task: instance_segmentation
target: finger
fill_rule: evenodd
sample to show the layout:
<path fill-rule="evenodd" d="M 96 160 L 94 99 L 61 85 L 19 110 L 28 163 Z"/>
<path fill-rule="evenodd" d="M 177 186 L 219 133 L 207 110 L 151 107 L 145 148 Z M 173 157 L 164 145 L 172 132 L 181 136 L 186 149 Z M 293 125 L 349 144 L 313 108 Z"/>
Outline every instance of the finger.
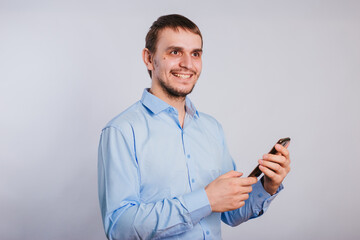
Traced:
<path fill-rule="evenodd" d="M 240 201 L 240 202 L 237 207 L 238 208 L 240 208 L 244 206 L 245 205 L 245 201 Z"/>
<path fill-rule="evenodd" d="M 259 160 L 259 163 L 260 165 L 265 167 L 273 171 L 274 172 L 281 174 L 283 171 L 284 173 L 284 166 L 283 168 L 280 164 L 273 162 L 269 161 Z"/>
<path fill-rule="evenodd" d="M 233 188 L 232 194 L 237 198 L 238 198 L 242 195 L 247 194 L 253 191 L 251 190 L 253 189 L 251 185 L 248 186 L 237 186 Z"/>
<path fill-rule="evenodd" d="M 241 186 L 250 186 L 256 183 L 257 182 L 257 178 L 255 177 L 248 177 L 244 178 L 239 178 L 237 179 L 237 183 Z"/>
<path fill-rule="evenodd" d="M 218 177 L 221 178 L 229 178 L 240 177 L 244 174 L 243 173 L 235 171 L 231 170 L 233 171 L 230 171 Z"/>
<path fill-rule="evenodd" d="M 252 190 L 252 186 L 250 185 L 248 186 L 244 186 L 238 187 L 237 195 L 238 194 L 246 194 L 251 192 Z"/>
<path fill-rule="evenodd" d="M 276 144 L 275 147 L 275 148 L 278 152 L 279 153 L 283 155 L 288 158 L 289 154 L 289 150 L 287 148 L 289 144 L 289 143 L 285 146 L 287 147 L 285 147 L 280 144 Z"/>
<path fill-rule="evenodd" d="M 243 192 L 243 193 L 247 194 L 251 192 L 252 192 L 253 189 L 252 186 L 248 186 L 250 187 L 246 187 Z"/>
<path fill-rule="evenodd" d="M 271 179 L 275 179 L 277 175 L 276 173 L 268 168 L 261 165 L 259 167 L 260 169 L 264 174 L 265 175 Z"/>
<path fill-rule="evenodd" d="M 256 183 L 257 183 L 257 178 L 255 177 L 248 177 L 249 181 L 248 179 L 250 185 L 252 185 Z"/>
<path fill-rule="evenodd" d="M 247 194 L 241 194 L 239 197 L 238 201 L 244 201 L 248 199 L 249 198 L 249 194 L 245 193 Z"/>
<path fill-rule="evenodd" d="M 279 164 L 283 166 L 285 166 L 287 163 L 288 162 L 286 157 L 281 155 L 265 154 L 263 156 L 263 160 L 274 162 Z"/>

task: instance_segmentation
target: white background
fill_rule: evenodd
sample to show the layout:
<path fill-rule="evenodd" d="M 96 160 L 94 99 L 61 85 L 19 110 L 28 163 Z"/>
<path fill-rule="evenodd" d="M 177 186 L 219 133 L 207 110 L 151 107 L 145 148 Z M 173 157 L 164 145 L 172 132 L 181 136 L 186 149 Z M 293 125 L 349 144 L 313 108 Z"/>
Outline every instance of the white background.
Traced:
<path fill-rule="evenodd" d="M 239 170 L 248 174 L 262 155 L 267 152 L 280 137 L 291 137 L 292 171 L 284 182 L 285 188 L 262 217 L 233 228 L 223 226 L 223 239 L 360 239 L 359 213 L 360 95 L 360 1 L 265 1 L 142 1 L 8 1 L 0 0 L 0 239 L 8 240 L 19 239 L 51 240 L 76 239 L 104 239 L 97 195 L 97 148 L 101 129 L 109 120 L 139 99 L 144 88 L 150 86 L 150 79 L 141 59 L 141 53 L 148 28 L 161 14 L 180 13 L 192 19 L 201 29 L 204 39 L 203 72 L 191 98 L 200 111 L 211 114 L 223 124 L 230 150 Z"/>

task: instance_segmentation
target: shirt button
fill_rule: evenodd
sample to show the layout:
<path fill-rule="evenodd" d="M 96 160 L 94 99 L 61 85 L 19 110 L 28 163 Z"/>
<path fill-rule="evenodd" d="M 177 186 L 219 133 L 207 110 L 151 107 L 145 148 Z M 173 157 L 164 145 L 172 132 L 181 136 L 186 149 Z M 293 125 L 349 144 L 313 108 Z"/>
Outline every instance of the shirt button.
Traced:
<path fill-rule="evenodd" d="M 206 234 L 209 235 L 211 233 L 208 231 L 206 231 Z"/>
<path fill-rule="evenodd" d="M 191 183 L 195 183 L 195 179 L 190 180 L 193 182 Z"/>
<path fill-rule="evenodd" d="M 188 159 L 191 157 L 189 153 L 187 156 Z"/>

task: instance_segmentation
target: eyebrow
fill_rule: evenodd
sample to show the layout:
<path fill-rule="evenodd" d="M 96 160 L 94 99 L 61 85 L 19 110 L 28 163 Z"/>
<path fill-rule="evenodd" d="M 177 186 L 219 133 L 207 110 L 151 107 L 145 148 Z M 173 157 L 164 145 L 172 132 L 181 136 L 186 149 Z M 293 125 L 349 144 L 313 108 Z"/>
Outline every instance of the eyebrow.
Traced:
<path fill-rule="evenodd" d="M 185 48 L 174 46 L 170 46 L 166 48 L 166 51 L 172 50 L 183 51 L 184 49 Z M 198 49 L 193 49 L 192 52 L 203 52 L 202 48 L 196 48 Z"/>
<path fill-rule="evenodd" d="M 202 54 L 203 50 L 200 48 L 198 49 L 194 49 L 193 52 L 201 52 Z"/>

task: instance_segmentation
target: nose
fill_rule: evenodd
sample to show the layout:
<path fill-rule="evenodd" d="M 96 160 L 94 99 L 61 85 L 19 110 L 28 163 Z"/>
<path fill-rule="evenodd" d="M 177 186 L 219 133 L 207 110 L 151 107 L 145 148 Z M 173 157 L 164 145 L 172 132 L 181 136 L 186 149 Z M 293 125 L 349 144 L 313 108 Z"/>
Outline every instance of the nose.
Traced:
<path fill-rule="evenodd" d="M 193 65 L 191 55 L 187 54 L 184 54 L 181 58 L 180 63 L 180 67 L 182 67 L 188 69 L 192 69 Z"/>

